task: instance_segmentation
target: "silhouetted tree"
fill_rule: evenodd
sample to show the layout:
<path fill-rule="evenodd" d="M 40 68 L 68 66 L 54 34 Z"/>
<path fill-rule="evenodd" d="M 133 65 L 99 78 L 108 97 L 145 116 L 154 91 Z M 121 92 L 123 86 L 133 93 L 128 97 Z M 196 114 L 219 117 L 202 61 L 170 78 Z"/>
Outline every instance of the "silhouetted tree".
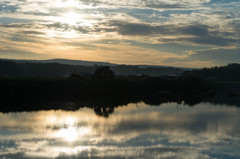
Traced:
<path fill-rule="evenodd" d="M 109 79 L 113 79 L 115 77 L 114 72 L 108 67 L 110 66 L 100 66 L 98 67 L 97 67 L 95 72 L 94 74 L 94 78 L 97 79 L 102 80 Z"/>
<path fill-rule="evenodd" d="M 104 106 L 100 107 L 102 106 L 95 106 L 94 109 L 95 114 L 99 116 L 106 117 L 106 118 L 110 116 L 109 115 L 113 113 L 114 111 L 114 107 L 110 107 Z"/>

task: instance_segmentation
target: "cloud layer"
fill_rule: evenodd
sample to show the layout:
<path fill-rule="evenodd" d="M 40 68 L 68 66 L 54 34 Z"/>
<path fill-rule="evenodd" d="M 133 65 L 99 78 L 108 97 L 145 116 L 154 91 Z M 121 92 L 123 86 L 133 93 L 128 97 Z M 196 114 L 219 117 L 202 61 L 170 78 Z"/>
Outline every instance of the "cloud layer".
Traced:
<path fill-rule="evenodd" d="M 194 1 L 186 0 L 156 0 L 152 1 L 140 0 L 125 0 L 121 1 L 113 0 L 55 0 L 51 1 L 41 0 L 26 0 L 22 1 L 14 0 L 4 0 L 0 2 L 0 40 L 1 44 L 0 49 L 0 57 L 8 58 L 68 58 L 86 60 L 92 60 L 113 62 L 131 64 L 149 64 L 168 65 L 190 67 L 198 67 L 227 64 L 227 62 L 237 62 L 232 60 L 226 61 L 222 51 L 216 52 L 227 47 L 230 54 L 235 54 L 236 51 L 240 44 L 240 10 L 240 2 L 236 1 L 214 0 L 198 0 Z M 138 53 L 150 57 L 145 60 L 136 55 L 136 50 L 145 50 Z M 207 50 L 214 50 L 216 59 L 212 58 L 213 54 L 209 53 L 203 54 Z M 33 56 L 27 56 L 19 52 L 31 52 Z M 145 47 L 151 45 L 158 45 L 163 47 L 163 49 L 154 47 Z M 124 47 L 127 53 L 131 58 L 124 54 Z M 115 41 L 115 43 L 104 43 L 107 41 Z M 171 44 L 169 50 L 164 49 Z M 132 59 L 125 62 L 126 57 Z M 190 52 L 195 54 L 193 59 Z M 159 57 L 157 62 L 155 57 Z M 174 52 L 170 50 L 178 50 Z M 14 54 L 18 56 L 11 56 Z"/>

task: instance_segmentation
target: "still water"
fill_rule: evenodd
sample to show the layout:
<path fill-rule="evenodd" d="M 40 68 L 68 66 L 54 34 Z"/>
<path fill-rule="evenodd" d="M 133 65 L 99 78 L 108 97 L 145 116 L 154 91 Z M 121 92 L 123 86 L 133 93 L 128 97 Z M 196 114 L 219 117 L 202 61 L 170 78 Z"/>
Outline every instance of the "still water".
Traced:
<path fill-rule="evenodd" d="M 92 109 L 86 108 L 82 108 L 77 111 L 45 111 L 10 113 L 0 113 L 0 158 L 58 158 L 62 159 L 66 158 L 97 159 L 116 159 L 123 158 L 129 159 L 133 158 L 152 159 L 166 158 L 193 159 L 197 158 L 206 159 L 210 158 L 225 159 L 240 159 L 240 107 L 217 105 L 212 105 L 209 103 L 202 103 L 192 107 L 175 103 L 168 103 L 157 106 L 149 106 L 143 103 L 137 103 L 115 108 L 113 113 L 107 118 L 96 115 Z"/>

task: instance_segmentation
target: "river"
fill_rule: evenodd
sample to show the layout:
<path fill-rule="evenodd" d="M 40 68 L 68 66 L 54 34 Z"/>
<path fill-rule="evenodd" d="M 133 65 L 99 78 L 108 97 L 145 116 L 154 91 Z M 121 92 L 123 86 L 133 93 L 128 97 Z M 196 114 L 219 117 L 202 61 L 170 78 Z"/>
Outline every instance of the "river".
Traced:
<path fill-rule="evenodd" d="M 127 105 L 117 107 L 105 116 L 95 112 L 89 108 L 82 108 L 76 111 L 51 110 L 45 111 L 22 112 L 0 113 L 0 158 L 15 158 L 19 159 L 24 158 L 57 158 L 61 159 L 70 158 L 93 159 L 133 159 L 131 158 L 145 159 L 176 158 L 183 159 L 207 159 L 211 158 L 222 159 L 235 159 L 240 158 L 240 107 L 224 105 L 215 105 L 208 103 L 200 103 L 194 106 L 176 103 L 167 103 L 160 105 L 154 105 L 150 106 L 143 103 L 131 103 Z"/>

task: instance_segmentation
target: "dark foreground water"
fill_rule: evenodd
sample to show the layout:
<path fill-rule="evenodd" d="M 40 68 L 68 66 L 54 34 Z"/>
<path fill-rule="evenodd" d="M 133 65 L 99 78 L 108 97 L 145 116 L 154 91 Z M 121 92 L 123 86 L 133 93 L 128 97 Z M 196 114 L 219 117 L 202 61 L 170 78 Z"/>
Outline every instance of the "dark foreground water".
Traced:
<path fill-rule="evenodd" d="M 25 158 L 76 158 L 87 159 L 91 158 L 110 159 L 118 159 L 122 158 L 129 159 L 133 158 L 152 159 L 168 158 L 191 159 L 205 159 L 209 158 L 226 159 L 240 159 L 240 108 L 232 106 L 228 106 L 212 105 L 208 103 L 204 103 L 191 107 L 174 103 L 163 104 L 160 106 L 149 106 L 142 103 L 130 104 L 126 106 L 115 108 L 113 113 L 107 118 L 97 116 L 92 109 L 84 108 L 74 112 L 68 111 L 48 111 L 28 112 L 0 114 L 0 158 Z"/>

